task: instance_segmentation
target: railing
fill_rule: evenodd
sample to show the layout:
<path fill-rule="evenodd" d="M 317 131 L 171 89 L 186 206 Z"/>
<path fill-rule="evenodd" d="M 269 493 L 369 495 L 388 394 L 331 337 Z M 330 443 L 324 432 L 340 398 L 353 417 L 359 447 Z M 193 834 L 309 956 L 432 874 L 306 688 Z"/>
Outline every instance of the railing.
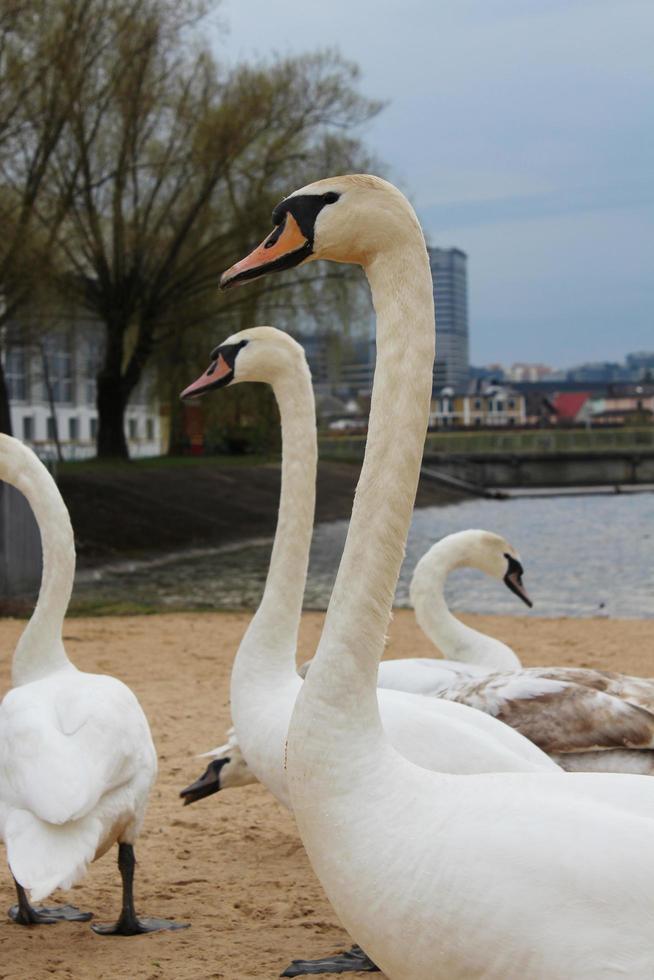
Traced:
<path fill-rule="evenodd" d="M 431 432 L 426 436 L 425 454 L 441 454 L 481 455 L 490 454 L 541 455 L 565 453 L 576 454 L 604 454 L 612 452 L 654 452 L 654 427 L 598 429 L 539 429 L 502 431 Z M 361 459 L 365 446 L 366 436 L 332 436 L 324 435 L 320 437 L 321 452 L 325 457 Z"/>

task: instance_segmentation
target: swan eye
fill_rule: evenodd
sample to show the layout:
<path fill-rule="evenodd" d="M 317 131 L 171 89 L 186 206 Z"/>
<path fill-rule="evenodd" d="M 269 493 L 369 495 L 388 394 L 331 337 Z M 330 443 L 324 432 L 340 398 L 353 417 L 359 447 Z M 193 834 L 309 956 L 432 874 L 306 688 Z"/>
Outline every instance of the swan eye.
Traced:
<path fill-rule="evenodd" d="M 323 195 L 323 203 L 328 204 L 335 203 L 339 199 L 340 195 L 335 192 L 328 192 Z"/>

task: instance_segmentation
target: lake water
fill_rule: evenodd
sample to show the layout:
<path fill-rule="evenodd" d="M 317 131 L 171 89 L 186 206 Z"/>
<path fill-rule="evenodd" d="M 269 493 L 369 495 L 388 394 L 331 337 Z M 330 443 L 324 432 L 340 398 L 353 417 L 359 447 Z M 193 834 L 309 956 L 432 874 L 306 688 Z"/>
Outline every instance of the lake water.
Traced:
<path fill-rule="evenodd" d="M 481 528 L 502 534 L 519 550 L 525 570 L 525 584 L 534 603 L 534 613 L 543 616 L 569 616 L 654 617 L 654 494 L 645 493 L 636 495 L 587 496 L 504 500 L 474 499 L 444 507 L 420 509 L 415 512 L 396 597 L 396 605 L 408 606 L 408 587 L 415 563 L 434 541 L 447 534 L 467 528 Z M 261 596 L 270 550 L 270 540 L 162 557 L 150 562 L 128 563 L 81 575 L 75 590 L 76 600 L 133 601 L 164 609 L 186 607 L 213 609 L 254 608 Z M 459 570 L 449 577 L 445 594 L 453 610 L 522 615 L 526 607 L 500 583 L 472 570 Z M 322 524 L 315 529 L 305 603 L 306 608 L 326 608 L 347 531 L 347 520 Z"/>

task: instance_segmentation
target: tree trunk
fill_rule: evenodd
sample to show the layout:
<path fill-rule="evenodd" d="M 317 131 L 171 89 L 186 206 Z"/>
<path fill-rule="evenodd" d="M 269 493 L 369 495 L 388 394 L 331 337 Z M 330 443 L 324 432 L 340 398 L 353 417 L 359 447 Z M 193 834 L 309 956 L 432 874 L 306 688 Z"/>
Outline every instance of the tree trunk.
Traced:
<path fill-rule="evenodd" d="M 128 399 L 122 374 L 123 340 L 127 324 L 107 323 L 107 335 L 104 362 L 97 376 L 97 391 L 96 400 L 98 415 L 97 454 L 99 458 L 115 457 L 129 459 L 129 452 L 125 432 L 124 417 Z"/>
<path fill-rule="evenodd" d="M 13 434 L 12 428 L 8 389 L 5 378 L 4 367 L 0 357 L 0 432 L 10 435 Z"/>
<path fill-rule="evenodd" d="M 128 459 L 129 455 L 128 447 L 124 429 L 124 418 L 126 406 L 126 400 L 123 395 L 120 376 L 116 378 L 102 371 L 97 380 L 97 399 L 98 419 L 97 454 L 99 458 L 116 457 Z"/>

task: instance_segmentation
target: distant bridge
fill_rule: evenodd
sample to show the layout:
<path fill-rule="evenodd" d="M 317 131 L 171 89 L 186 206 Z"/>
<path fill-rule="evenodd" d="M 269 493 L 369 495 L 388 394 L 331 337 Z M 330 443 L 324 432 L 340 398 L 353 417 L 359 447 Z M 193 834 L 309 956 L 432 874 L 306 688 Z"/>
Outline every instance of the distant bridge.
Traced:
<path fill-rule="evenodd" d="M 465 491 L 497 496 L 487 491 L 514 488 L 616 488 L 654 485 L 654 427 L 611 429 L 496 430 L 428 433 L 423 461 L 423 475 Z M 366 437 L 321 437 L 320 452 L 327 457 L 362 459 Z"/>

